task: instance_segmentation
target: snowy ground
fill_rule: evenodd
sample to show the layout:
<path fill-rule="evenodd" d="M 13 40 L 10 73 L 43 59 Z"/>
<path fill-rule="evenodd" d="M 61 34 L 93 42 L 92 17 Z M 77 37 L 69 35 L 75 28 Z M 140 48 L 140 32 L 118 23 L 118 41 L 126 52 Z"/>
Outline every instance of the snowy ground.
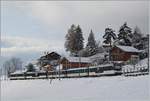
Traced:
<path fill-rule="evenodd" d="M 123 71 L 128 71 L 126 70 L 131 71 L 137 71 L 141 69 L 147 69 L 148 67 L 148 58 L 146 58 L 140 61 L 135 65 L 130 65 L 132 64 L 123 66 Z"/>
<path fill-rule="evenodd" d="M 1 97 L 2 96 L 1 100 L 4 101 L 118 101 L 146 101 L 150 101 L 149 98 L 149 76 L 129 77 L 123 77 L 120 76 L 116 77 L 106 77 L 92 78 L 64 79 L 60 81 L 58 79 L 53 81 L 52 80 L 52 84 L 50 84 L 49 80 L 38 80 L 10 81 L 2 81 L 2 93 Z"/>

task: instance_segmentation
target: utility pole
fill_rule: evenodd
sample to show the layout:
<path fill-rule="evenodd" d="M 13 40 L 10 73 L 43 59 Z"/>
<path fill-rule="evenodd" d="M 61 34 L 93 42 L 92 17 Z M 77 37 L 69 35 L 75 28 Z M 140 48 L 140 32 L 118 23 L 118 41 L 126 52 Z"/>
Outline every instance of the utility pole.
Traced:
<path fill-rule="evenodd" d="M 60 79 L 60 59 L 59 61 L 59 81 Z"/>
<path fill-rule="evenodd" d="M 80 51 L 79 54 L 79 69 L 81 66 L 81 62 Z M 80 76 L 80 70 L 79 72 L 79 78 Z"/>
<path fill-rule="evenodd" d="M 88 65 L 88 78 L 90 76 L 89 73 L 90 73 L 90 69 Z"/>
<path fill-rule="evenodd" d="M 0 101 L 1 101 L 1 81 L 2 77 L 1 79 L 2 72 L 2 68 L 0 68 Z"/>
<path fill-rule="evenodd" d="M 1 101 L 1 71 L 0 71 L 0 101 Z M 1 59 L 1 33 L 0 33 L 0 59 Z M 1 2 L 0 2 L 1 5 Z M 0 30 L 1 30 L 1 27 Z M 0 70 L 1 70 L 1 69 Z"/>
<path fill-rule="evenodd" d="M 65 61 L 66 65 L 65 67 L 66 73 L 66 78 L 67 76 L 67 69 L 68 71 L 67 64 L 68 66 L 67 60 Z"/>
<path fill-rule="evenodd" d="M 148 35 L 148 75 L 149 73 L 149 33 Z"/>

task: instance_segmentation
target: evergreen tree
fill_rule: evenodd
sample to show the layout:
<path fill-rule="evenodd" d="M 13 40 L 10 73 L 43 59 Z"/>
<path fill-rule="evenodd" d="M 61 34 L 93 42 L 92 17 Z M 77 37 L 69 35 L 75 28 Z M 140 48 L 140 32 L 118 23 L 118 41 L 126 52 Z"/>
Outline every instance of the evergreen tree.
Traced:
<path fill-rule="evenodd" d="M 35 72 L 35 68 L 33 64 L 31 63 L 30 63 L 25 67 L 27 68 L 27 72 Z"/>
<path fill-rule="evenodd" d="M 120 41 L 119 45 L 120 44 L 123 45 L 127 45 L 128 46 L 129 45 L 130 47 L 131 43 L 132 34 L 132 30 L 129 26 L 128 28 L 126 21 L 120 28 L 118 36 L 118 38 Z"/>
<path fill-rule="evenodd" d="M 115 34 L 113 29 L 109 28 L 106 28 L 105 31 L 105 33 L 103 37 L 105 40 L 104 39 L 103 43 L 108 44 L 110 44 L 110 47 L 108 51 L 109 51 L 109 61 L 111 59 L 110 48 L 111 50 L 112 42 L 112 38 L 113 40 L 117 39 L 116 34 Z"/>
<path fill-rule="evenodd" d="M 75 43 L 76 41 L 75 45 L 76 47 L 75 48 L 77 52 L 77 53 L 81 50 L 82 50 L 84 46 L 83 42 L 84 44 L 83 40 L 84 40 L 82 33 L 82 31 L 79 25 L 78 25 L 76 29 L 75 40 L 76 40 Z"/>
<path fill-rule="evenodd" d="M 73 24 L 72 24 L 70 29 L 68 31 L 67 35 L 65 36 L 66 40 L 65 45 L 66 51 L 70 51 L 72 54 L 74 49 L 73 48 L 74 37 L 76 26 Z"/>
<path fill-rule="evenodd" d="M 66 51 L 70 51 L 71 55 L 76 56 L 77 56 L 79 51 L 82 50 L 84 45 L 83 46 L 83 41 L 84 39 L 82 35 L 82 30 L 78 24 L 77 28 L 74 24 L 70 26 L 72 27 L 69 29 L 67 34 L 65 38 L 66 38 L 65 46 L 66 50 Z"/>
<path fill-rule="evenodd" d="M 137 45 L 141 43 L 142 35 L 142 34 L 139 28 L 136 26 L 134 30 L 134 32 L 132 36 L 132 45 L 136 47 Z"/>
<path fill-rule="evenodd" d="M 91 31 L 88 38 L 88 42 L 86 46 L 87 52 L 88 50 L 88 55 L 90 56 L 96 54 L 97 50 L 97 48 L 98 48 L 95 40 L 94 33 L 92 31 L 91 29 Z"/>
<path fill-rule="evenodd" d="M 112 39 L 115 40 L 117 38 L 115 32 L 114 34 L 114 30 L 110 28 L 106 28 L 105 31 L 105 33 L 103 37 L 105 39 L 104 42 L 106 44 L 110 44 L 111 47 L 112 45 Z"/>

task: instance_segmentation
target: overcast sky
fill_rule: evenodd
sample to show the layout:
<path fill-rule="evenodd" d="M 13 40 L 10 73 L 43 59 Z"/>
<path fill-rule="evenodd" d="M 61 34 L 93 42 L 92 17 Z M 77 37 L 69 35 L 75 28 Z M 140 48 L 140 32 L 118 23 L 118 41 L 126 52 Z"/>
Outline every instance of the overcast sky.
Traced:
<path fill-rule="evenodd" d="M 61 54 L 65 54 L 64 49 L 65 36 L 69 27 L 73 24 L 80 25 L 82 29 L 84 38 L 85 38 L 85 44 L 90 31 L 92 29 L 95 35 L 96 39 L 102 42 L 102 38 L 104 31 L 106 27 L 110 27 L 114 29 L 118 34 L 119 27 L 125 22 L 127 22 L 129 27 L 133 28 L 137 25 L 141 30 L 143 34 L 148 34 L 148 7 L 149 1 L 69 1 L 30 1 L 26 2 L 20 1 L 3 1 L 1 4 L 1 32 L 2 44 L 1 46 L 2 56 L 9 57 L 14 56 L 29 59 L 37 57 L 44 53 L 42 51 L 57 51 L 61 53 Z"/>

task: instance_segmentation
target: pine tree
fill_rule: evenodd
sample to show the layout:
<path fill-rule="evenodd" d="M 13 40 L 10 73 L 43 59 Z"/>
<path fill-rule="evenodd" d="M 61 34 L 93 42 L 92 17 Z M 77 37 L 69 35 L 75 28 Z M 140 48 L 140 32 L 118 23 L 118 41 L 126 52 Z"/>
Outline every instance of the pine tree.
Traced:
<path fill-rule="evenodd" d="M 92 31 L 91 29 L 91 31 L 88 38 L 88 42 L 86 46 L 87 52 L 88 50 L 88 55 L 91 56 L 91 55 L 95 55 L 97 51 L 97 45 L 95 40 L 94 33 Z"/>
<path fill-rule="evenodd" d="M 35 68 L 33 64 L 31 63 L 30 63 L 25 67 L 27 68 L 27 72 L 35 72 Z"/>
<path fill-rule="evenodd" d="M 132 30 L 129 26 L 128 28 L 126 21 L 120 28 L 118 36 L 119 41 L 120 39 L 120 44 L 122 45 L 126 45 L 129 46 L 127 45 L 131 46 L 131 40 L 132 34 Z"/>
<path fill-rule="evenodd" d="M 110 44 L 111 47 L 112 45 L 112 39 L 115 40 L 117 38 L 115 32 L 114 34 L 114 30 L 110 28 L 106 28 L 105 31 L 105 33 L 103 37 L 105 40 L 103 42 L 106 44 Z"/>
<path fill-rule="evenodd" d="M 75 49 L 77 52 L 77 53 L 81 50 L 83 49 L 84 45 L 83 46 L 83 41 L 84 39 L 82 34 L 82 30 L 79 25 L 78 25 L 76 29 L 75 40 L 76 40 L 75 43 L 75 47 L 76 45 Z"/>
<path fill-rule="evenodd" d="M 139 27 L 136 26 L 134 30 L 134 32 L 132 38 L 132 46 L 133 46 L 138 49 L 141 50 L 147 49 L 148 47 L 148 36 L 144 36 L 140 30 Z"/>
<path fill-rule="evenodd" d="M 136 26 L 134 30 L 134 32 L 132 36 L 132 42 L 133 46 L 135 46 L 140 43 L 142 36 L 142 34 L 139 28 Z"/>
<path fill-rule="evenodd" d="M 83 41 L 84 39 L 82 35 L 82 31 L 79 25 L 77 27 L 73 24 L 72 26 L 71 24 L 71 27 L 68 31 L 67 35 L 66 36 L 66 40 L 65 45 L 66 51 L 70 51 L 71 55 L 76 56 L 77 56 L 79 51 L 83 49 Z"/>
<path fill-rule="evenodd" d="M 67 35 L 65 36 L 66 40 L 65 45 L 66 51 L 70 51 L 71 54 L 73 51 L 73 46 L 72 48 L 73 44 L 73 39 L 75 32 L 75 28 L 77 27 L 73 24 L 72 24 L 70 29 L 68 31 Z"/>

